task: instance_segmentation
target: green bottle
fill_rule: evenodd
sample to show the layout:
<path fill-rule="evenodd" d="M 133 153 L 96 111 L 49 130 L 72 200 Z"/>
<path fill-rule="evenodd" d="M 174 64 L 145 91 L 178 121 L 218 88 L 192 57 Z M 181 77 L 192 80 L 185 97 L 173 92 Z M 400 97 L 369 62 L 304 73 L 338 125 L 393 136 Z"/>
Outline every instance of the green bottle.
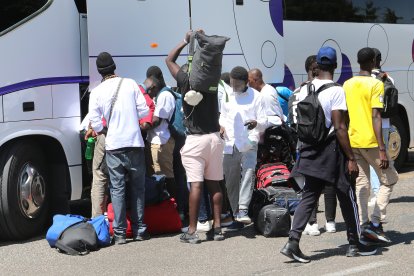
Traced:
<path fill-rule="evenodd" d="M 96 141 L 94 137 L 89 137 L 87 141 L 87 143 L 85 153 L 85 159 L 88 160 L 92 160 L 93 158 L 95 142 Z"/>

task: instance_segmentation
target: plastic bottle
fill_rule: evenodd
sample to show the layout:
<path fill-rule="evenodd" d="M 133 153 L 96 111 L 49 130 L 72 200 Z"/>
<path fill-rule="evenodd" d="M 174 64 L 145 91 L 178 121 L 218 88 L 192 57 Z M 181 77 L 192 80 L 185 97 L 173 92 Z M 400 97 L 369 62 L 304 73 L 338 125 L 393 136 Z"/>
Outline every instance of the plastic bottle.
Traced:
<path fill-rule="evenodd" d="M 94 149 L 95 143 L 95 138 L 91 137 L 89 137 L 87 141 L 87 143 L 85 153 L 85 159 L 88 160 L 92 160 L 93 158 Z"/>

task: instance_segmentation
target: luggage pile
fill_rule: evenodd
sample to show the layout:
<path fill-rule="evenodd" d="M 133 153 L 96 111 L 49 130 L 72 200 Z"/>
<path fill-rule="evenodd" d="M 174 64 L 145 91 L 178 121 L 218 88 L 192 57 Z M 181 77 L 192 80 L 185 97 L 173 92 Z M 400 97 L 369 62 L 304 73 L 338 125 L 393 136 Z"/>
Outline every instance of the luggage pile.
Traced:
<path fill-rule="evenodd" d="M 291 215 L 293 215 L 299 203 L 301 196 L 294 191 L 289 180 L 290 171 L 294 164 L 294 157 L 296 144 L 295 139 L 287 126 L 272 127 L 266 130 L 264 143 L 258 153 L 258 163 L 256 177 L 256 186 L 254 189 L 249 209 L 250 211 L 249 215 L 253 220 L 256 230 L 265 237 L 281 237 L 288 236 L 291 226 Z"/>

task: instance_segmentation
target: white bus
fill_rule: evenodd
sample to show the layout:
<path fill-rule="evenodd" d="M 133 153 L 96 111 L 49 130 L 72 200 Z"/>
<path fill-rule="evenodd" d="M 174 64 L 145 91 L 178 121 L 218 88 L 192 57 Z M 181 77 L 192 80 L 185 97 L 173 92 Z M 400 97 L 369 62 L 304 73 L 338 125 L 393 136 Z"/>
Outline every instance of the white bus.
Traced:
<path fill-rule="evenodd" d="M 119 75 L 143 81 L 149 65 L 159 65 L 164 72 L 167 82 L 174 85 L 165 65 L 165 58 L 170 50 L 182 39 L 188 30 L 202 28 L 208 34 L 224 35 L 230 38 L 225 49 L 223 70 L 228 71 L 236 65 L 262 68 L 270 82 L 282 82 L 284 59 L 282 37 L 270 15 L 269 8 L 273 4 L 268 1 L 212 0 L 124 0 L 120 1 L 102 0 L 12 0 L 1 4 L 0 9 L 0 152 L 0 239 L 21 239 L 35 235 L 49 223 L 51 214 L 65 211 L 68 200 L 81 199 L 84 188 L 90 185 L 90 179 L 85 171 L 78 128 L 82 118 L 87 113 L 88 87 L 94 88 L 100 81 L 95 64 L 96 56 L 102 51 L 110 52 L 114 57 Z M 186 63 L 184 52 L 177 62 Z M 280 18 L 283 10 L 277 9 Z"/>
<path fill-rule="evenodd" d="M 393 131 L 391 137 L 390 152 L 400 167 L 407 155 L 407 148 L 414 146 L 413 100 L 414 96 L 413 2 L 401 0 L 385 1 L 319 0 L 129 0 L 116 1 L 106 0 L 8 0 L 0 6 L 0 174 L 0 239 L 20 239 L 32 236 L 49 224 L 51 214 L 65 211 L 68 200 L 75 200 L 85 196 L 84 189 L 90 185 L 90 179 L 86 173 L 78 130 L 81 119 L 87 112 L 88 91 L 99 83 L 100 79 L 95 66 L 96 56 L 102 51 L 109 51 L 114 57 L 119 75 L 143 81 L 147 67 L 157 65 L 161 67 L 169 84 L 174 85 L 165 66 L 165 57 L 189 29 L 203 28 L 207 34 L 217 34 L 230 37 L 224 52 L 223 70 L 228 71 L 235 65 L 262 69 L 267 82 L 282 83 L 292 88 L 298 85 L 305 79 L 304 62 L 308 55 L 315 54 L 322 45 L 331 45 L 340 53 L 336 81 L 342 82 L 357 72 L 356 52 L 364 46 L 377 47 L 383 54 L 383 68 L 393 76 L 400 93 L 400 115 L 392 119 Z M 185 51 L 177 62 L 186 63 Z"/>
<path fill-rule="evenodd" d="M 390 134 L 389 152 L 397 169 L 401 168 L 407 157 L 408 148 L 414 147 L 414 1 L 401 0 L 285 0 L 274 0 L 283 4 L 283 17 L 275 20 L 284 22 L 285 66 L 284 85 L 293 88 L 305 81 L 307 77 L 304 66 L 305 61 L 308 56 L 316 53 L 321 46 L 327 45 L 335 48 L 338 55 L 338 67 L 334 81 L 341 83 L 359 73 L 359 65 L 357 61 L 357 51 L 364 47 L 376 47 L 382 52 L 382 69 L 392 76 L 399 91 L 399 115 L 391 119 L 392 128 Z"/>

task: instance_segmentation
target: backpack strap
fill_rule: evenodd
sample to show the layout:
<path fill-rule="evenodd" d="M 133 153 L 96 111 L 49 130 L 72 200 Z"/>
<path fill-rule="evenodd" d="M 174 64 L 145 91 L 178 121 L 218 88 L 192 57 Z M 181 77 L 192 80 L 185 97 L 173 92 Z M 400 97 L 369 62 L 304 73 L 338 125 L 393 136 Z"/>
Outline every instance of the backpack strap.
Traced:
<path fill-rule="evenodd" d="M 195 40 L 196 32 L 193 32 L 190 37 L 189 46 L 188 51 L 189 49 L 188 60 L 188 73 L 190 76 L 191 68 L 192 70 L 192 65 L 193 57 L 195 53 Z"/>
<path fill-rule="evenodd" d="M 328 83 L 321 86 L 315 93 L 319 94 L 321 91 L 322 93 L 322 91 L 335 86 L 342 86 L 339 84 L 334 82 L 332 83 Z"/>
<path fill-rule="evenodd" d="M 89 250 L 85 249 L 85 251 L 78 251 L 65 245 L 58 240 L 55 245 L 58 251 L 60 252 L 64 252 L 70 255 L 74 256 L 79 255 L 81 256 L 89 254 L 90 252 Z"/>

